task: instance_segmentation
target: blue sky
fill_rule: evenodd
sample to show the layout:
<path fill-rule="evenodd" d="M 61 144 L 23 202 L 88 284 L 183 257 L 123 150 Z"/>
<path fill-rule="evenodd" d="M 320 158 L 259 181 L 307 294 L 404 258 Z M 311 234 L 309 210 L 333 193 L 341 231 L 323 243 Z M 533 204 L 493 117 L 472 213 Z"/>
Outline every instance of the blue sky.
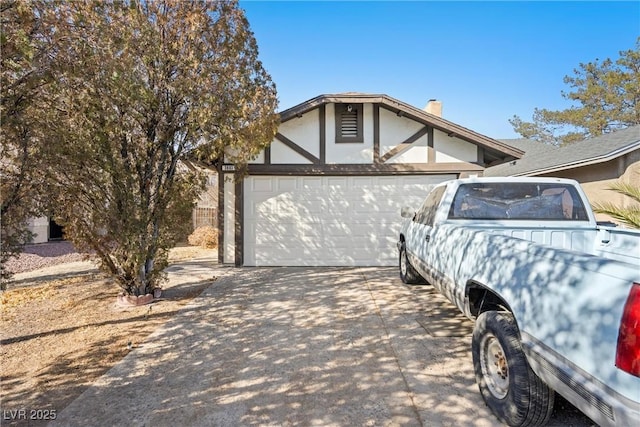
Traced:
<path fill-rule="evenodd" d="M 508 121 L 514 114 L 531 121 L 534 108 L 563 109 L 570 105 L 560 94 L 570 89 L 562 80 L 581 64 L 607 58 L 617 59 L 621 50 L 633 49 L 640 32 L 640 1 L 610 2 L 559 2 L 411 1 L 407 2 L 375 1 L 332 2 L 328 1 L 240 1 L 257 40 L 262 61 L 277 87 L 281 111 L 321 94 L 346 92 L 383 93 L 420 108 L 433 98 L 442 101 L 444 118 L 494 138 L 518 138 Z"/>

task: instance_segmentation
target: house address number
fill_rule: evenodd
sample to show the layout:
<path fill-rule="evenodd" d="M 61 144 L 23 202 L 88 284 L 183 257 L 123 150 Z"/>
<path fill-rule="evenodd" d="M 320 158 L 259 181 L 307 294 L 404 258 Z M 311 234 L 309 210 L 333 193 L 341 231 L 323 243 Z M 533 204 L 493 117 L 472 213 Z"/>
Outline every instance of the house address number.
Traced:
<path fill-rule="evenodd" d="M 235 172 L 235 165 L 229 164 L 225 164 L 227 165 L 222 165 L 222 171 L 225 172 Z"/>

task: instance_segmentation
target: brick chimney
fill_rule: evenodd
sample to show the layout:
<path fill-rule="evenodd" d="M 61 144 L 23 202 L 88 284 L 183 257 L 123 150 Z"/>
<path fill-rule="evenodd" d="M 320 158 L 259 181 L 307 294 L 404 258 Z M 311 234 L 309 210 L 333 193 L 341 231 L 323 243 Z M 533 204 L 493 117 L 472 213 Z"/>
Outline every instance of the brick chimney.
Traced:
<path fill-rule="evenodd" d="M 442 117 L 442 102 L 435 99 L 430 99 L 424 109 L 426 112 L 434 115 L 440 117 Z"/>

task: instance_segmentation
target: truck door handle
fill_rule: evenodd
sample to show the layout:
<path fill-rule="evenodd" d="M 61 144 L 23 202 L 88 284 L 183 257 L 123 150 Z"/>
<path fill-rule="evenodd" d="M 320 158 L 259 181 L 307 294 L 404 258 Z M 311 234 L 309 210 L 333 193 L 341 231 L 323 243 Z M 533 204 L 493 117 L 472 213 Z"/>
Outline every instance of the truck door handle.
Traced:
<path fill-rule="evenodd" d="M 428 243 L 430 240 L 430 235 L 426 235 L 425 239 Z"/>

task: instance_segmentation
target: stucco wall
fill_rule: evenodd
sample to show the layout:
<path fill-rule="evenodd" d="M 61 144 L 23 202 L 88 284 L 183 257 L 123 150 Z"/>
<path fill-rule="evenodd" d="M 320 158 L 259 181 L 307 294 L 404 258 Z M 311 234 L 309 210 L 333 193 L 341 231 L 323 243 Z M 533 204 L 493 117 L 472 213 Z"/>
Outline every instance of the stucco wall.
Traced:
<path fill-rule="evenodd" d="M 274 140 L 271 145 L 271 164 L 312 164 L 312 162 L 281 142 L 277 140 Z"/>
<path fill-rule="evenodd" d="M 30 218 L 28 225 L 29 230 L 35 234 L 32 243 L 43 243 L 48 241 L 49 233 L 49 217 L 41 217 L 37 218 Z"/>
<path fill-rule="evenodd" d="M 401 143 L 409 138 L 417 132 L 424 128 L 423 124 L 406 117 L 399 117 L 394 113 L 382 108 L 380 110 L 380 155 L 383 156 Z M 426 134 L 413 143 L 410 149 L 389 159 L 388 163 L 428 163 L 428 136 Z"/>
<path fill-rule="evenodd" d="M 289 120 L 280 124 L 277 131 L 316 157 L 320 157 L 320 138 L 318 130 L 319 120 L 319 110 L 315 109 L 306 113 L 300 117 L 293 120 Z M 273 160 L 273 151 L 272 158 Z"/>
<path fill-rule="evenodd" d="M 478 158 L 477 153 L 478 150 L 476 145 L 467 142 L 455 137 L 451 137 L 439 130 L 434 130 L 434 148 L 436 152 L 435 160 L 439 163 L 460 162 L 476 162 Z"/>

